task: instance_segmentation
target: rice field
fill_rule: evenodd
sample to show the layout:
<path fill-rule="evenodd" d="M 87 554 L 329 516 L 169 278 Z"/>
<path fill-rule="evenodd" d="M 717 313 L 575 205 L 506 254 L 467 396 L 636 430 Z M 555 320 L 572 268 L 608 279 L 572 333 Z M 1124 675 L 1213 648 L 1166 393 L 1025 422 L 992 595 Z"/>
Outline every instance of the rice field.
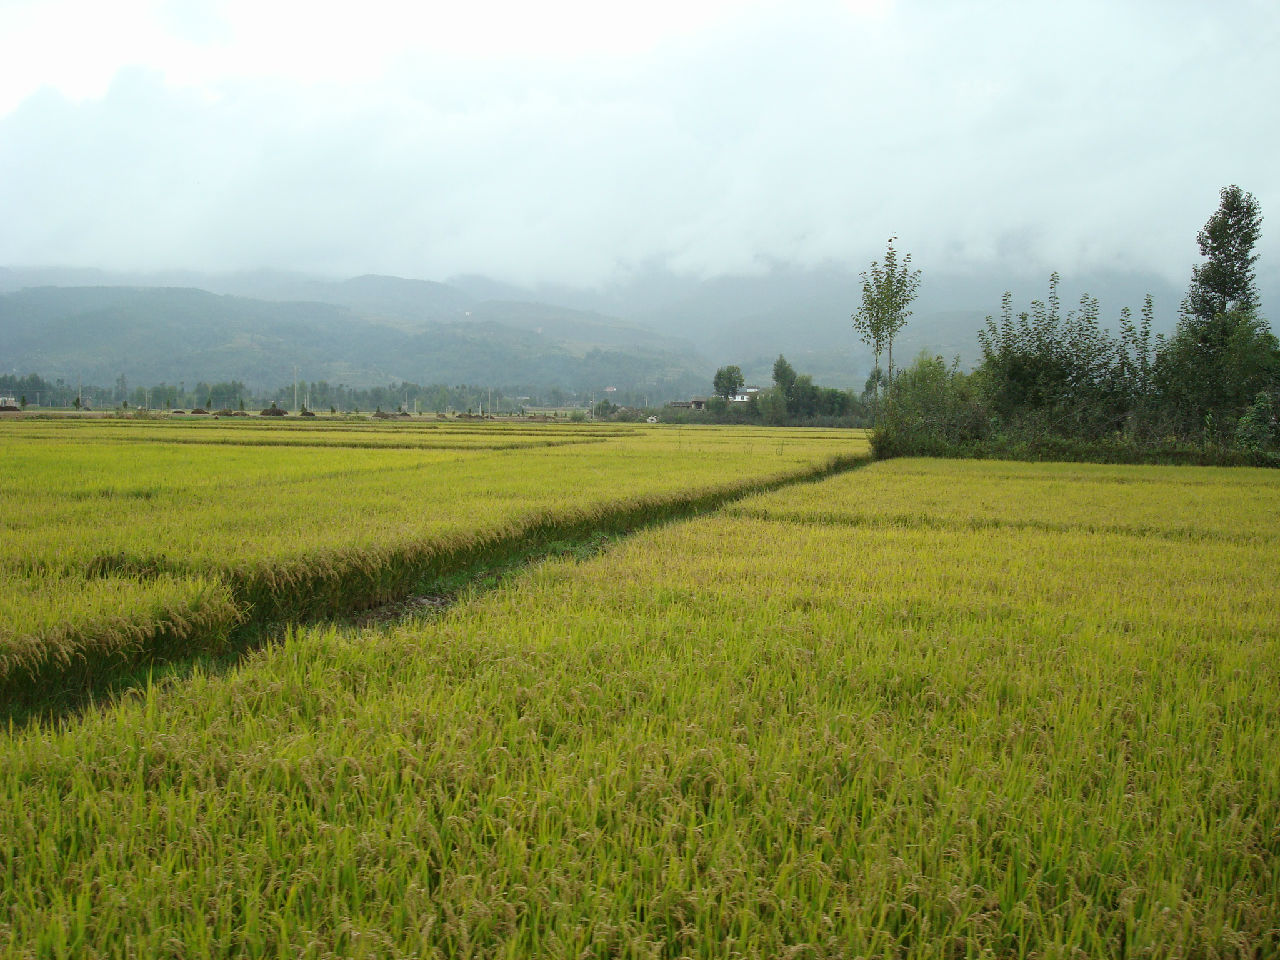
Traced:
<path fill-rule="evenodd" d="M 625 425 L 598 424 L 576 425 L 570 430 L 559 430 L 552 426 L 514 422 L 425 421 L 420 419 L 381 421 L 288 421 L 284 423 L 273 420 L 207 418 L 186 420 L 101 420 L 92 423 L 93 437 L 115 443 L 129 442 L 237 446 L 300 447 L 319 446 L 364 449 L 477 449 L 502 450 L 597 442 L 626 435 L 630 428 Z M 21 420 L 5 429 L 16 429 L 27 439 L 56 440 L 74 438 L 86 429 L 84 420 Z"/>
<path fill-rule="evenodd" d="M 317 626 L 294 629 L 232 670 L 159 683 L 58 725 L 10 730 L 0 749 L 0 956 L 599 957 L 1268 957 L 1280 955 L 1280 559 L 1275 542 L 1280 474 L 1252 470 L 894 460 L 736 500 L 704 515 L 641 530 L 590 559 L 542 561 L 437 615 L 376 628 Z"/>
<path fill-rule="evenodd" d="M 828 486 L 829 493 L 819 500 L 802 487 L 765 498 L 747 499 L 727 509 L 736 515 L 858 526 L 917 526 L 1022 529 L 1056 532 L 1109 533 L 1142 537 L 1280 544 L 1280 486 L 1273 471 L 1214 468 L 1158 470 L 1106 465 L 935 460 L 922 458 L 877 463 L 876 469 Z"/>
<path fill-rule="evenodd" d="M 231 631 L 242 623 L 331 615 L 397 598 L 418 583 L 553 539 L 598 529 L 619 530 L 745 492 L 847 465 L 866 453 L 865 437 L 834 431 L 718 431 L 637 427 L 468 424 L 343 425 L 31 420 L 0 426 L 0 612 L 12 612 L 0 624 L 0 694 L 40 688 L 54 675 L 82 679 L 109 667 L 130 667 L 176 653 L 209 654 L 226 648 Z"/>

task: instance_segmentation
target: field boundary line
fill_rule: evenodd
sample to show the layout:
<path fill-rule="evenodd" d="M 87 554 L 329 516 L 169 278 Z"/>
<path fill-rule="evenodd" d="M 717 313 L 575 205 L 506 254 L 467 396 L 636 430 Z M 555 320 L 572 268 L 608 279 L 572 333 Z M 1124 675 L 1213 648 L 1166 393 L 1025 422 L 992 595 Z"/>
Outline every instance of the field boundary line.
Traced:
<path fill-rule="evenodd" d="M 1270 539 L 1252 534 L 1232 534 L 1223 532 L 1135 525 L 1110 525 L 1065 523 L 1049 521 L 973 517 L 969 518 L 950 518 L 911 514 L 880 515 L 871 517 L 818 512 L 798 512 L 790 513 L 752 508 L 740 508 L 732 511 L 731 516 L 762 522 L 883 529 L 888 528 L 906 529 L 917 528 L 964 531 L 991 530 L 1029 531 L 1047 533 L 1107 534 L 1142 539 L 1158 539 L 1170 542 L 1211 541 L 1230 544 L 1265 544 Z"/>
<path fill-rule="evenodd" d="M 56 718 L 143 678 L 151 668 L 174 669 L 201 661 L 234 659 L 269 641 L 282 624 L 350 617 L 366 609 L 400 601 L 460 575 L 479 576 L 488 571 L 504 571 L 551 556 L 568 541 L 582 543 L 601 537 L 624 537 L 646 528 L 710 513 L 735 500 L 801 483 L 814 482 L 870 464 L 868 455 L 840 454 L 819 463 L 769 476 L 733 481 L 686 492 L 626 498 L 584 509 L 543 512 L 478 536 L 420 540 L 388 551 L 342 551 L 268 567 L 199 567 L 164 556 L 106 555 L 94 558 L 87 573 L 91 576 L 123 576 L 146 579 L 163 576 L 204 577 L 229 589 L 239 625 L 210 637 L 194 632 L 185 637 L 191 653 L 175 652 L 171 641 L 158 648 L 149 638 L 171 640 L 167 632 L 151 631 L 149 618 L 140 618 L 131 631 L 139 642 L 105 655 L 93 654 L 93 638 L 87 636 L 84 650 L 71 657 L 52 656 L 40 662 L 15 663 L 0 674 L 0 723 Z"/>

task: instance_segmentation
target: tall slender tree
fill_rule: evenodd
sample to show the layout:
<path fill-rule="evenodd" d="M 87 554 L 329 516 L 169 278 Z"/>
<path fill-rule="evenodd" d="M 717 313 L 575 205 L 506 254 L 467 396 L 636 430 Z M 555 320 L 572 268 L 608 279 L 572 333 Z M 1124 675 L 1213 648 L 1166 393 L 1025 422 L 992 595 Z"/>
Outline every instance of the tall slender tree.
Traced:
<path fill-rule="evenodd" d="M 1260 236 L 1262 216 L 1256 199 L 1233 184 L 1220 190 L 1220 205 L 1196 237 L 1205 261 L 1195 266 L 1174 337 L 1160 342 L 1153 375 L 1164 406 L 1174 415 L 1176 428 L 1183 433 L 1229 434 L 1235 422 L 1261 391 L 1275 391 L 1280 384 L 1280 357 L 1276 340 L 1260 313 L 1254 266 L 1259 257 L 1252 251 Z"/>
<path fill-rule="evenodd" d="M 773 365 L 773 381 L 784 398 L 790 399 L 797 375 L 795 370 L 781 353 Z"/>
<path fill-rule="evenodd" d="M 888 361 L 886 399 L 891 401 L 893 376 L 893 342 L 912 312 L 909 307 L 916 297 L 922 271 L 910 269 L 911 254 L 907 254 L 900 259 L 894 245 L 897 237 L 889 237 L 883 263 L 873 261 L 869 270 L 861 273 L 863 283 L 861 304 L 851 317 L 854 330 L 873 350 L 878 368 L 881 353 L 887 351 Z"/>
<path fill-rule="evenodd" d="M 1192 278 L 1183 307 L 1185 313 L 1204 323 L 1211 323 L 1215 317 L 1231 310 L 1255 311 L 1259 304 L 1254 267 L 1259 257 L 1252 252 L 1260 236 L 1262 217 L 1256 198 L 1231 184 L 1220 191 L 1220 205 L 1197 236 L 1200 253 L 1207 261 L 1193 267 Z"/>

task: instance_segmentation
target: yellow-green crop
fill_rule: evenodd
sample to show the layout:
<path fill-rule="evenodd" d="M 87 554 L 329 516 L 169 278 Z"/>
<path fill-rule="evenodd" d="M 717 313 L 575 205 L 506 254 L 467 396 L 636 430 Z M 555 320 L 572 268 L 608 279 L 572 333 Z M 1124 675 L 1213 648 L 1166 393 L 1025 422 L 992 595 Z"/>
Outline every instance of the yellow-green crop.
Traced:
<path fill-rule="evenodd" d="M 829 469 L 866 452 L 865 439 L 845 431 L 796 431 L 665 429 L 619 425 L 568 427 L 520 424 L 323 424 L 24 421 L 0 426 L 0 608 L 40 610 L 17 616 L 0 634 L 0 693 L 59 666 L 82 666 L 75 650 L 111 652 L 115 661 L 181 651 L 165 624 L 181 620 L 192 652 L 215 649 L 235 622 L 333 614 L 396 597 L 425 577 L 442 575 L 572 532 L 630 527 L 742 492 Z M 232 606 L 211 614 L 209 589 Z M 184 614 L 178 594 L 192 598 Z"/>
<path fill-rule="evenodd" d="M 53 728 L 12 731 L 0 757 L 0 956 L 145 956 L 682 957 L 1273 957 L 1280 950 L 1280 556 L 1269 536 L 1280 475 L 1251 469 L 1016 467 L 1005 502 L 996 493 L 1009 464 L 885 464 L 756 498 L 738 508 L 648 530 L 585 562 L 550 561 L 433 619 L 382 630 L 306 629 L 258 652 L 232 673 L 170 682 Z M 1161 526 L 1135 488 L 1169 499 L 1169 524 Z M 1199 518 L 1171 502 L 1204 486 Z"/>

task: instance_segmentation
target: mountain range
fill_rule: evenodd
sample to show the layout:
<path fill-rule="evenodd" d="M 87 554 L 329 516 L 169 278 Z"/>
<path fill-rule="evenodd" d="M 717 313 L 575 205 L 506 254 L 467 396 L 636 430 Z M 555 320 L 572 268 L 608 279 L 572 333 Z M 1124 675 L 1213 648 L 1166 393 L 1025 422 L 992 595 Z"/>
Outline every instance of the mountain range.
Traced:
<path fill-rule="evenodd" d="M 756 275 L 699 279 L 654 269 L 604 287 L 518 286 L 481 276 L 457 276 L 442 282 L 370 275 L 337 281 L 284 272 L 127 274 L 92 270 L 0 268 L 0 372 L 107 383 L 124 373 L 133 383 L 239 379 L 252 387 L 275 387 L 294 378 L 366 387 L 397 381 L 484 385 L 529 392 L 554 388 L 587 394 L 610 386 L 657 400 L 708 392 L 715 367 L 736 362 L 750 382 L 766 383 L 778 354 L 823 385 L 860 389 L 873 364 L 871 352 L 852 335 L 849 318 L 862 289 L 856 271 L 838 266 L 805 269 L 776 264 Z M 894 349 L 899 364 L 923 350 L 970 366 L 977 358 L 976 335 L 986 315 L 999 312 L 1002 291 L 1013 290 L 1017 310 L 1047 293 L 1047 278 L 978 272 L 926 276 L 912 316 Z M 1104 318 L 1116 317 L 1123 305 L 1137 311 L 1146 292 L 1156 297 L 1156 332 L 1172 330 L 1181 289 L 1153 273 L 1113 272 L 1063 278 L 1063 303 L 1070 306 L 1084 290 L 1101 298 Z M 1263 305 L 1280 284 L 1274 272 L 1263 280 Z"/>
<path fill-rule="evenodd" d="M 591 313 L 535 303 L 478 301 L 447 285 L 382 277 L 361 277 L 339 283 L 317 283 L 304 291 L 306 299 L 262 299 L 176 286 L 31 286 L 0 296 L 0 371 L 107 384 L 123 373 L 134 383 L 239 380 L 256 389 L 289 382 L 296 373 L 304 379 L 364 388 L 399 381 L 497 386 L 509 390 L 536 391 L 553 387 L 585 393 L 606 387 L 665 398 L 703 390 L 707 363 L 687 341 Z"/>

